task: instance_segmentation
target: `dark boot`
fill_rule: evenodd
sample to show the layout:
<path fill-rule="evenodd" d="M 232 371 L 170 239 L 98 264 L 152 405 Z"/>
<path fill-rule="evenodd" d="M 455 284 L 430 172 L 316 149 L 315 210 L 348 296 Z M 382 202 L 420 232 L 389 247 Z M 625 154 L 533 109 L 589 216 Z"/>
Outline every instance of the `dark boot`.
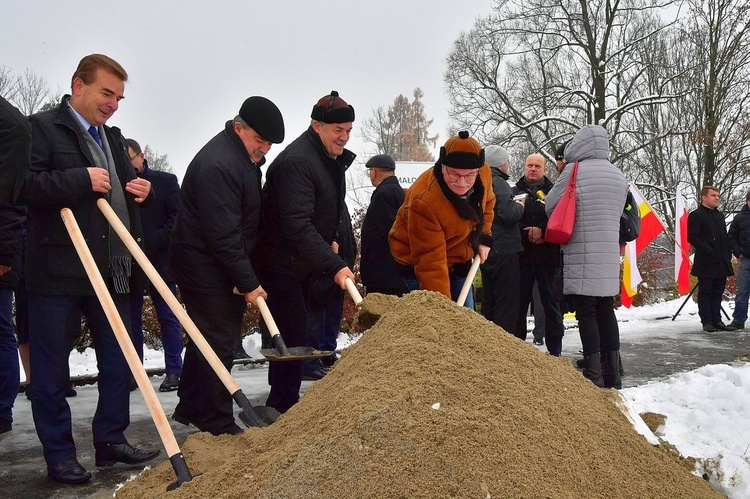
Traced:
<path fill-rule="evenodd" d="M 587 355 L 584 354 L 583 376 L 595 383 L 594 384 L 599 387 L 604 387 L 604 382 L 602 376 L 602 372 L 599 352 Z"/>
<path fill-rule="evenodd" d="M 602 365 L 601 372 L 605 389 L 606 388 L 612 388 L 621 389 L 622 387 L 620 368 L 620 364 L 619 351 L 609 351 L 603 353 Z"/>

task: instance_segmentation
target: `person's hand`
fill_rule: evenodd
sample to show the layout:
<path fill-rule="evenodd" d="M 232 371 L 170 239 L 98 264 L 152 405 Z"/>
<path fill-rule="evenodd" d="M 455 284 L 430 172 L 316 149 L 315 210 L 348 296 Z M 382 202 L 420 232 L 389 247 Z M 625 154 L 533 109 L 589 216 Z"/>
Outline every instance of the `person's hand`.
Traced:
<path fill-rule="evenodd" d="M 333 279 L 335 283 L 339 285 L 342 289 L 346 290 L 346 277 L 354 281 L 355 277 L 352 271 L 348 267 L 344 267 L 336 273 Z"/>
<path fill-rule="evenodd" d="M 151 184 L 149 181 L 142 178 L 137 178 L 128 182 L 125 187 L 125 190 L 135 196 L 135 202 L 142 203 L 148 196 L 151 188 Z"/>
<path fill-rule="evenodd" d="M 332 241 L 331 247 L 334 253 L 338 254 L 339 250 L 339 245 L 335 240 L 333 243 Z"/>
<path fill-rule="evenodd" d="M 252 291 L 244 293 L 245 301 L 256 307 L 257 307 L 257 301 L 258 297 L 262 297 L 263 299 L 267 299 L 267 293 L 263 290 L 262 286 L 259 286 Z"/>
<path fill-rule="evenodd" d="M 534 244 L 541 244 L 544 242 L 543 235 L 541 228 L 537 227 L 528 227 L 523 229 L 527 232 L 527 236 L 529 241 Z"/>
<path fill-rule="evenodd" d="M 11 267 L 3 265 L 0 265 L 0 276 L 1 276 L 11 271 Z"/>
<path fill-rule="evenodd" d="M 87 168 L 89 174 L 93 192 L 105 193 L 105 194 L 111 190 L 110 178 L 107 169 L 92 166 Z"/>
<path fill-rule="evenodd" d="M 480 259 L 480 264 L 485 262 L 489 254 L 490 250 L 491 249 L 487 246 L 483 245 L 480 244 L 478 250 L 478 255 Z"/>

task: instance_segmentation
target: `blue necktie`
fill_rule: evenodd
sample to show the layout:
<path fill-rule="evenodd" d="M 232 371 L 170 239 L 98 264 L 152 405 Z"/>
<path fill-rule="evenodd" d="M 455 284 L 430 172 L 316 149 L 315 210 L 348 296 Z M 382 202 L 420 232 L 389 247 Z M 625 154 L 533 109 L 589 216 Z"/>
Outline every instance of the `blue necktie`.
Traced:
<path fill-rule="evenodd" d="M 88 127 L 88 131 L 90 134 L 94 139 L 96 141 L 100 148 L 102 147 L 102 143 L 101 140 L 97 127 L 93 126 Z"/>

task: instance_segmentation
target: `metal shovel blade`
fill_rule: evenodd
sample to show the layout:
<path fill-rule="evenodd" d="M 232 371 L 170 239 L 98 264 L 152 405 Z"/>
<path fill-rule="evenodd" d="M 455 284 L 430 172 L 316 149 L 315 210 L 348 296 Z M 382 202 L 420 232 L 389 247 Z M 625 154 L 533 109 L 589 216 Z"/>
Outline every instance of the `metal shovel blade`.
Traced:
<path fill-rule="evenodd" d="M 269 361 L 291 361 L 320 358 L 330 356 L 334 354 L 334 351 L 324 351 L 318 350 L 312 347 L 288 347 L 287 350 L 288 354 L 284 355 L 280 354 L 277 349 L 260 349 L 259 352 Z"/>

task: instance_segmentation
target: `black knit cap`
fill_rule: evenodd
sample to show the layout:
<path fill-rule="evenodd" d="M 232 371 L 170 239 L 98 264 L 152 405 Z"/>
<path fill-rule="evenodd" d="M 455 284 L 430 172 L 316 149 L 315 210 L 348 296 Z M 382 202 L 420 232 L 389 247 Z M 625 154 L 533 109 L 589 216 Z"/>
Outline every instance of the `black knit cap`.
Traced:
<path fill-rule="evenodd" d="M 449 138 L 440 150 L 440 156 L 439 161 L 443 164 L 447 166 L 459 169 L 477 169 L 482 167 L 485 163 L 485 155 L 484 150 L 476 139 L 469 137 L 468 131 L 460 131 L 457 136 Z"/>
<path fill-rule="evenodd" d="M 569 139 L 561 144 L 557 147 L 555 155 L 555 159 L 558 161 L 564 161 L 564 154 L 565 148 L 570 141 Z"/>
<path fill-rule="evenodd" d="M 239 110 L 239 115 L 245 123 L 256 131 L 261 137 L 273 143 L 279 143 L 283 142 L 285 135 L 285 131 L 283 119 L 280 111 L 276 105 L 266 98 L 259 96 L 253 96 L 246 99 Z"/>
<path fill-rule="evenodd" d="M 378 154 L 369 159 L 366 164 L 366 168 L 379 168 L 379 169 L 395 171 L 395 162 L 389 155 L 385 154 Z"/>
<path fill-rule="evenodd" d="M 353 107 L 340 98 L 338 92 L 334 90 L 328 95 L 321 98 L 314 106 L 310 117 L 314 120 L 330 124 L 335 123 L 348 123 L 354 121 L 355 115 Z"/>

